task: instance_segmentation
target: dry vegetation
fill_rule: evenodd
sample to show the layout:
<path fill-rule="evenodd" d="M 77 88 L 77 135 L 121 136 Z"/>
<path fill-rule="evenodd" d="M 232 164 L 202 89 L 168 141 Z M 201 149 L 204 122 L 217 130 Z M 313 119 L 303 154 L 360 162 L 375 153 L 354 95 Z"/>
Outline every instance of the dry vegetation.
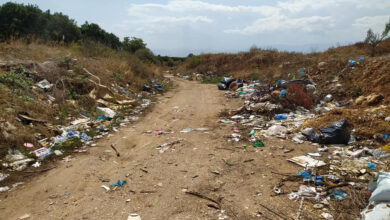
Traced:
<path fill-rule="evenodd" d="M 0 43 L 0 123 L 3 133 L 7 121 L 17 128 L 7 132 L 12 134 L 7 138 L 8 134 L 0 133 L 0 157 L 4 156 L 9 147 L 19 147 L 27 141 L 37 145 L 37 136 L 50 137 L 59 133 L 56 125 L 64 124 L 83 111 L 95 117 L 95 108 L 98 104 L 87 94 L 97 86 L 90 79 L 98 81 L 85 72 L 84 68 L 100 78 L 101 84 L 118 91 L 118 85 L 129 91 L 128 99 L 134 98 L 136 92 L 140 90 L 142 84 L 160 77 L 159 67 L 153 64 L 144 62 L 128 52 L 116 51 L 100 44 L 92 43 L 87 44 L 55 45 L 50 45 L 35 43 L 26 44 L 20 41 L 14 41 L 10 43 Z M 29 125 L 23 124 L 17 120 L 18 114 L 24 114 L 43 122 L 33 123 Z M 55 85 L 47 92 L 33 85 L 44 79 Z M 53 96 L 56 100 L 50 101 L 48 95 Z"/>

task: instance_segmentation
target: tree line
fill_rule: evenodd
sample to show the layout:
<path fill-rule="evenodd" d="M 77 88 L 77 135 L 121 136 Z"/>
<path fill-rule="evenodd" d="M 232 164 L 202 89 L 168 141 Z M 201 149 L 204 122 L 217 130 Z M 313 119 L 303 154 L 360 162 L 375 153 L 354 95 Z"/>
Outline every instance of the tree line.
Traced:
<path fill-rule="evenodd" d="M 122 42 L 114 33 L 108 33 L 97 24 L 85 22 L 82 26 L 78 26 L 76 21 L 61 13 L 51 13 L 50 10 L 42 11 L 38 6 L 30 4 L 27 5 L 8 2 L 0 6 L 0 42 L 9 41 L 13 39 L 20 39 L 25 40 L 28 42 L 34 39 L 38 39 L 46 42 L 50 41 L 59 42 L 63 42 L 67 44 L 75 42 L 92 41 L 101 43 L 116 50 L 124 50 L 133 53 L 141 49 L 147 49 L 150 53 L 142 39 L 133 37 L 132 38 L 126 37 Z"/>

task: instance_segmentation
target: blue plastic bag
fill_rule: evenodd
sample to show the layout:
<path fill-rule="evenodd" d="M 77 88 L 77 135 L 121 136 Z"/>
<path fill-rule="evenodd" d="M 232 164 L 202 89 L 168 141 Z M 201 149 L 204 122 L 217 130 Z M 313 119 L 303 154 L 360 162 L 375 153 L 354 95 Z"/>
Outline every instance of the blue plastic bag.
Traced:
<path fill-rule="evenodd" d="M 287 95 L 287 91 L 288 90 L 284 89 L 280 92 L 279 97 L 281 98 L 285 97 Z"/>
<path fill-rule="evenodd" d="M 373 163 L 369 163 L 367 166 L 367 168 L 372 169 L 370 170 L 375 170 L 376 168 L 376 167 Z"/>
<path fill-rule="evenodd" d="M 92 140 L 91 137 L 89 137 L 84 131 L 80 136 L 81 139 L 85 141 L 87 141 L 87 142 Z"/>
<path fill-rule="evenodd" d="M 341 201 L 345 199 L 345 191 L 341 189 L 337 189 L 336 191 L 330 194 L 330 198 L 334 198 L 338 200 L 339 201 Z"/>
<path fill-rule="evenodd" d="M 358 63 L 354 60 L 350 60 L 349 59 L 348 64 L 350 67 L 353 67 Z"/>
<path fill-rule="evenodd" d="M 287 116 L 283 114 L 276 114 L 274 118 L 276 120 L 283 120 L 287 119 Z"/>
<path fill-rule="evenodd" d="M 303 177 L 305 179 L 311 178 L 310 177 L 310 173 L 304 170 L 301 170 L 295 175 Z"/>
<path fill-rule="evenodd" d="M 122 187 L 126 182 L 126 180 L 118 180 L 118 181 L 111 184 L 110 186 L 117 186 Z"/>
<path fill-rule="evenodd" d="M 72 137 L 78 136 L 79 132 L 77 131 L 71 131 L 67 133 L 66 137 L 69 137 L 67 138 Z"/>

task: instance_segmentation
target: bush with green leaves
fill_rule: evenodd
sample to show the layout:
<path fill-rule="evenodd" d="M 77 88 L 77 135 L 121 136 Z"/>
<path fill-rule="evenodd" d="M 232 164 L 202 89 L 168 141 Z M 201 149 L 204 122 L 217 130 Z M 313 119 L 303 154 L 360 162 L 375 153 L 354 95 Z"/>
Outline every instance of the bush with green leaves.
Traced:
<path fill-rule="evenodd" d="M 19 88 L 26 89 L 32 86 L 33 84 L 33 80 L 25 75 L 23 72 L 11 71 L 10 71 L 0 75 L 0 82 L 7 85 L 8 86 L 15 89 Z"/>

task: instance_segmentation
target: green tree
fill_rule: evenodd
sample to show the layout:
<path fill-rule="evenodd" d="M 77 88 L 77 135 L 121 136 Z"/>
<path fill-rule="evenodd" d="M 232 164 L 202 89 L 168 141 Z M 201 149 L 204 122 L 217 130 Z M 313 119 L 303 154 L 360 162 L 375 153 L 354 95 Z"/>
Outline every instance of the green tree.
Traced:
<path fill-rule="evenodd" d="M 93 23 L 89 23 L 87 22 L 81 26 L 81 31 L 83 40 L 90 40 L 102 43 L 114 49 L 119 49 L 122 45 L 119 38 L 113 34 L 112 33 L 108 33 L 104 30 L 98 25 Z"/>
<path fill-rule="evenodd" d="M 47 12 L 48 19 L 49 17 L 46 32 L 47 37 L 49 40 L 58 41 L 63 41 L 66 43 L 75 42 L 81 39 L 81 32 L 75 21 L 73 19 L 69 19 L 69 17 L 60 13 L 55 13 L 51 16 L 49 11 Z"/>
<path fill-rule="evenodd" d="M 39 35 L 43 33 L 42 25 L 44 26 L 45 22 L 42 11 L 38 7 L 34 5 L 30 5 L 24 6 L 23 4 L 19 4 L 8 2 L 0 7 L 0 37 L 3 40 L 12 38 L 10 37 L 19 38 L 24 37 L 28 35 Z"/>
<path fill-rule="evenodd" d="M 142 39 L 134 37 L 131 38 L 131 41 L 129 37 L 125 37 L 123 43 L 123 49 L 126 51 L 133 53 L 134 53 L 138 50 L 147 48 L 146 47 L 146 44 L 144 43 Z"/>
<path fill-rule="evenodd" d="M 377 46 L 386 38 L 390 31 L 390 18 L 389 21 L 386 23 L 384 31 L 383 30 L 382 34 L 378 33 L 374 33 L 371 28 L 367 31 L 367 35 L 365 41 L 370 47 L 370 54 L 372 57 L 375 56 Z"/>
<path fill-rule="evenodd" d="M 139 49 L 134 53 L 136 57 L 138 57 L 140 60 L 147 61 L 154 63 L 157 63 L 157 60 L 153 53 L 150 49 L 146 48 L 141 48 L 143 49 Z"/>

